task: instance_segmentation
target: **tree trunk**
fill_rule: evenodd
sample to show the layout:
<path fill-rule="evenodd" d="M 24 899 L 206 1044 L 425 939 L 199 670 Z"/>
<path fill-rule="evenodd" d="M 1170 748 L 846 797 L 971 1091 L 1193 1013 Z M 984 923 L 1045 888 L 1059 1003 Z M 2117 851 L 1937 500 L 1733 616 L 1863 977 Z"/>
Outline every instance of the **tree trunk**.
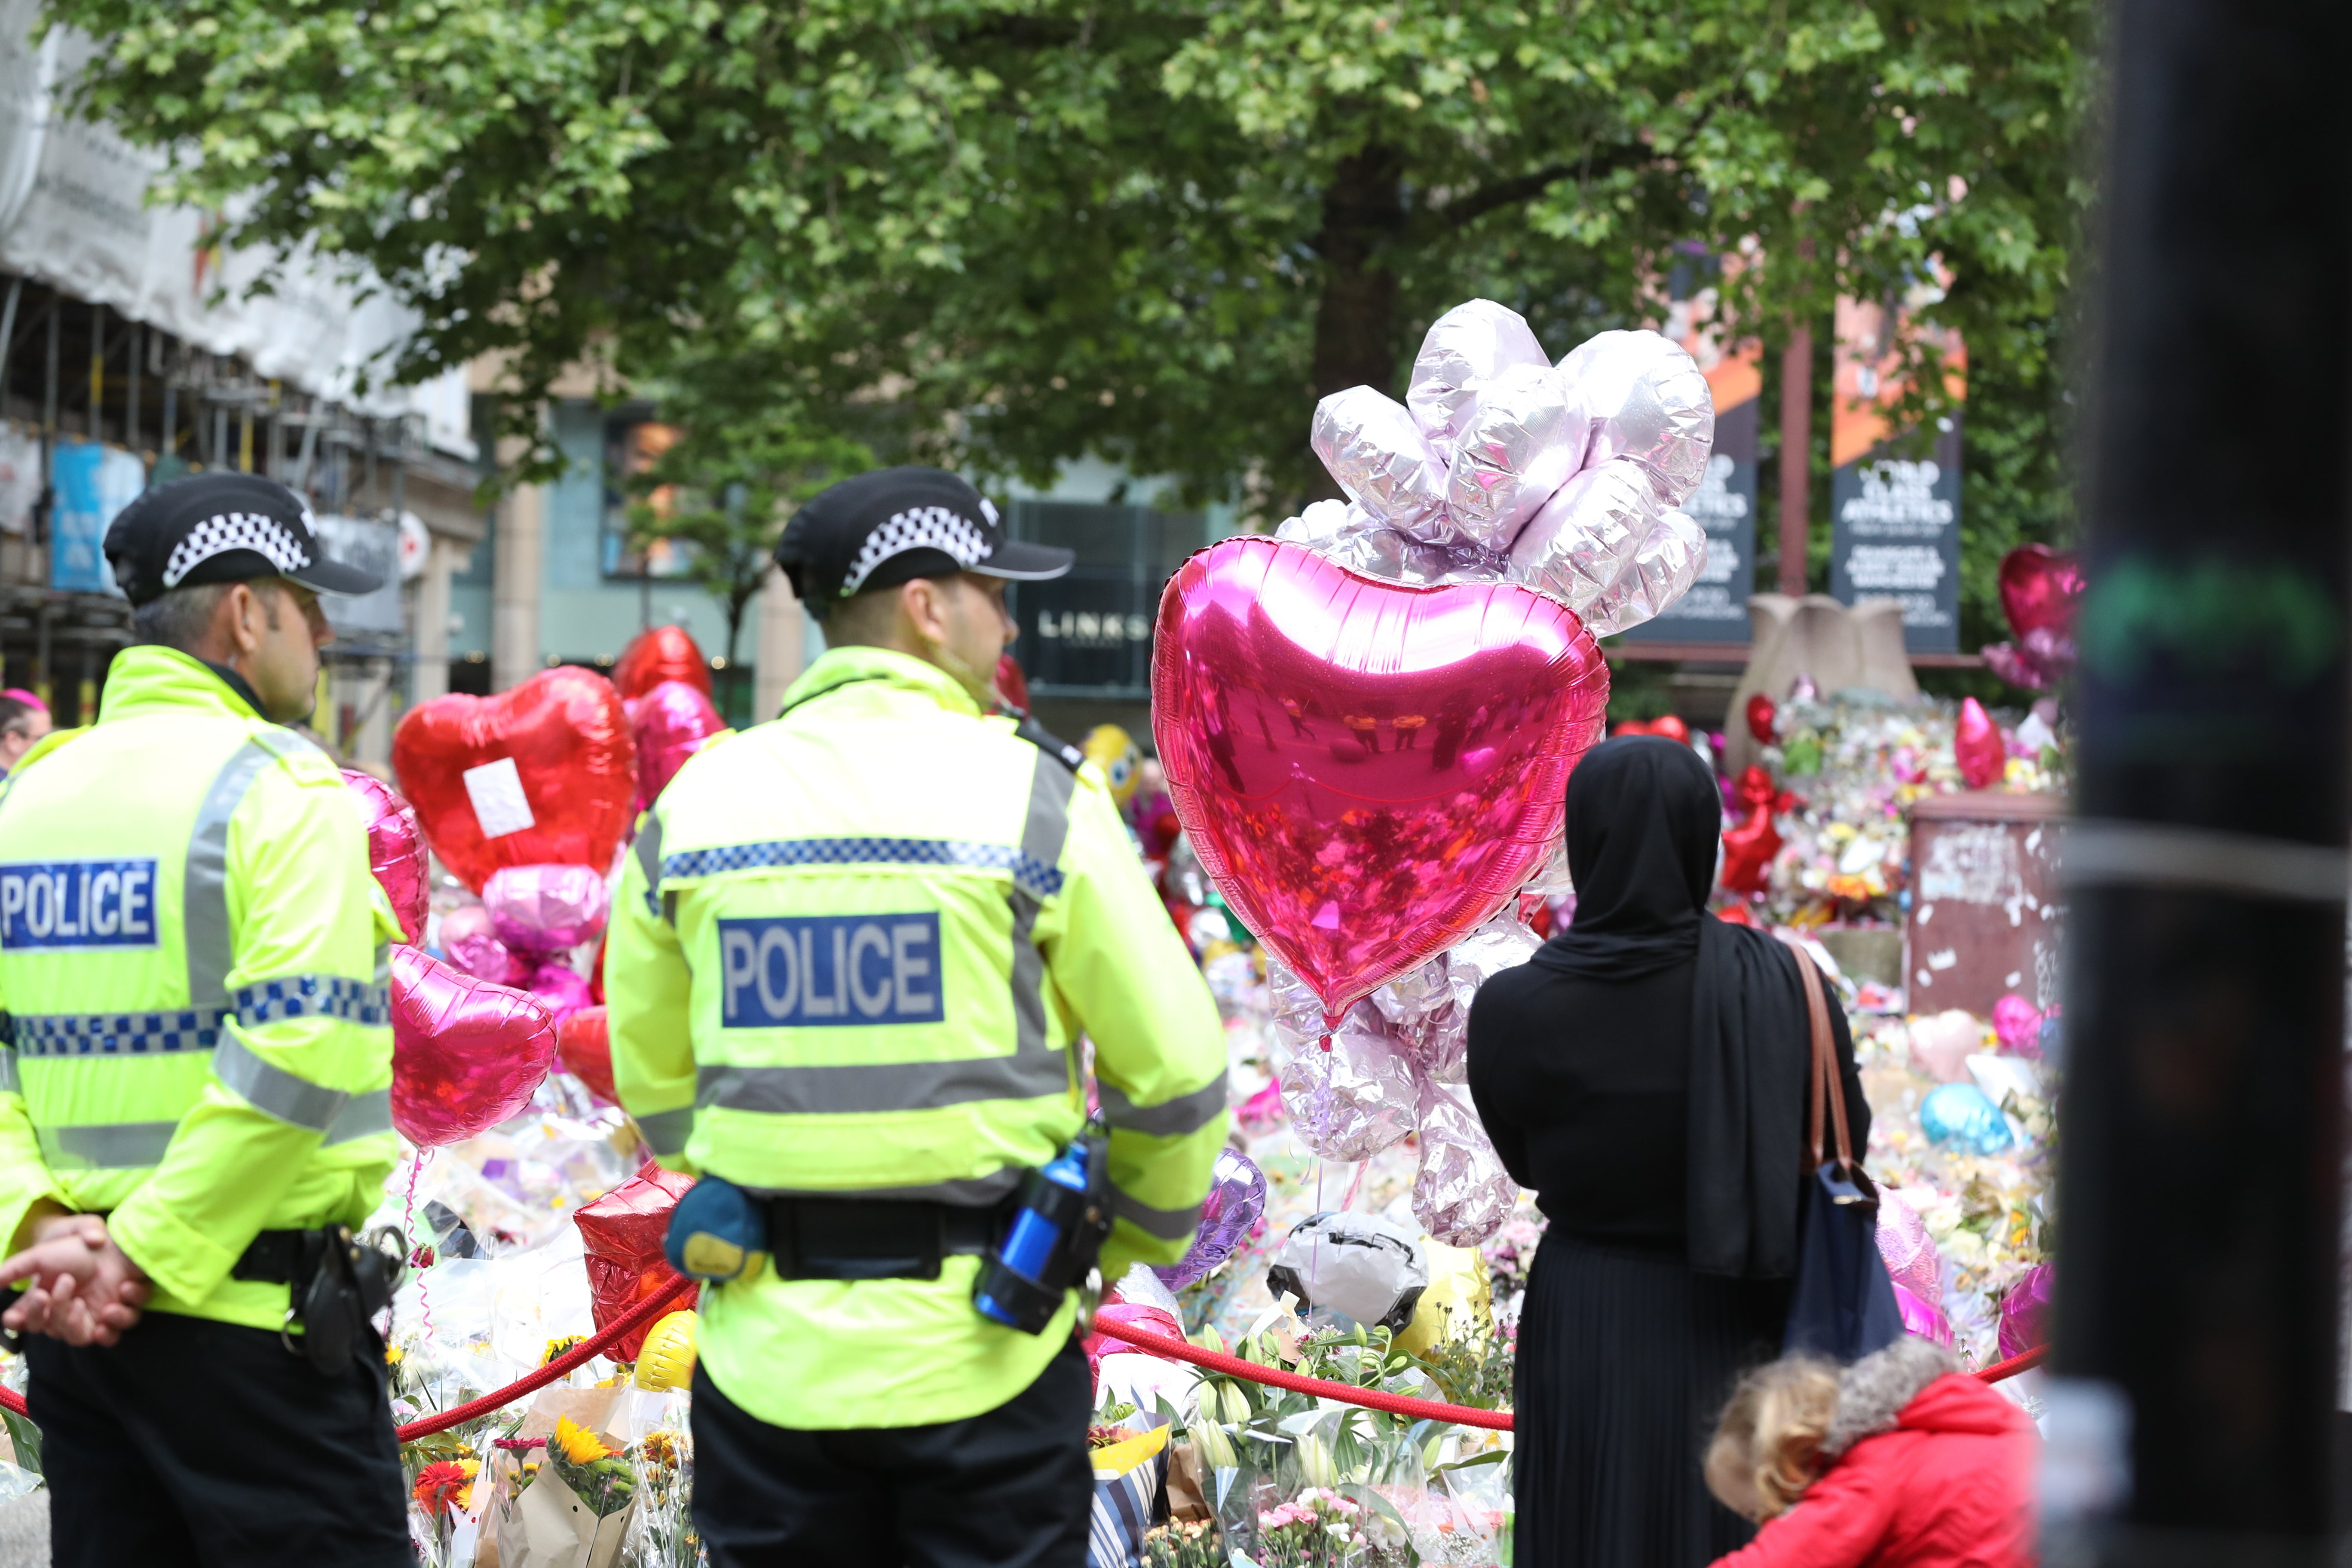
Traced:
<path fill-rule="evenodd" d="M 1398 360 L 1393 341 L 1397 280 L 1384 249 L 1403 227 L 1401 153 L 1394 148 L 1374 143 L 1339 162 L 1323 197 L 1323 226 L 1314 243 L 1323 263 L 1323 284 L 1317 316 L 1312 374 L 1316 398 L 1361 384 L 1394 395 Z M 1310 498 L 1339 497 L 1339 489 L 1310 453 L 1308 459 Z"/>

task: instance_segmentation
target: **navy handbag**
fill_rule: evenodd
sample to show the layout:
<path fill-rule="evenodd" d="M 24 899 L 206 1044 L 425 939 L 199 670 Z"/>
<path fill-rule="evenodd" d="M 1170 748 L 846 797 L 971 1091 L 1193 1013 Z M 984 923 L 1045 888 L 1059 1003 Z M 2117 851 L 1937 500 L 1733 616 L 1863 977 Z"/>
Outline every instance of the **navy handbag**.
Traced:
<path fill-rule="evenodd" d="M 1789 942 L 1807 998 L 1811 1044 L 1806 1162 L 1794 1291 L 1784 1337 L 1785 1353 L 1810 1353 L 1846 1364 L 1895 1342 L 1905 1332 L 1902 1318 L 1876 1240 L 1877 1191 L 1853 1153 L 1821 975 L 1800 947 Z M 1833 1151 L 1824 1149 L 1825 1120 L 1833 1139 Z"/>

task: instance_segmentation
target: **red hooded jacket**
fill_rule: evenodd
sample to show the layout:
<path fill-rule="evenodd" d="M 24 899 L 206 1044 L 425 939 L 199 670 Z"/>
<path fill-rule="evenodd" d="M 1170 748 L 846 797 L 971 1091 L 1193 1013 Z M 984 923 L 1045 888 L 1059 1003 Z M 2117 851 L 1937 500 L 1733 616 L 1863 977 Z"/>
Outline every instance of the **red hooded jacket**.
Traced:
<path fill-rule="evenodd" d="M 1973 1376 L 1938 1376 L 1902 1405 L 1892 1428 L 1856 1441 L 1788 1510 L 1766 1523 L 1749 1546 L 1718 1560 L 1716 1568 L 2032 1568 L 2035 1561 L 2032 1491 L 2037 1441 L 2032 1423 L 2021 1408 Z"/>

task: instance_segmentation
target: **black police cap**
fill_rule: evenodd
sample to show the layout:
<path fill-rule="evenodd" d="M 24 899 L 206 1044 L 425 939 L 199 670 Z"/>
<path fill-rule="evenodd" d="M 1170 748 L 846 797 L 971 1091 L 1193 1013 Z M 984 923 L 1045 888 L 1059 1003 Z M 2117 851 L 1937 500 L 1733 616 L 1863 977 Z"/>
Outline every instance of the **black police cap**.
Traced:
<path fill-rule="evenodd" d="M 1075 562 L 1074 551 L 1008 538 L 993 506 L 963 479 L 938 468 L 909 466 L 870 471 L 839 482 L 804 504 L 789 521 L 774 554 L 798 596 L 822 616 L 831 603 L 911 580 L 965 572 L 1020 581 L 1045 580 L 1066 574 Z"/>
<path fill-rule="evenodd" d="M 319 540 L 309 505 L 285 485 L 259 476 L 237 473 L 204 473 L 176 479 L 148 489 L 115 518 L 103 543 L 118 584 L 136 607 L 180 587 L 280 576 L 321 593 L 362 595 L 383 586 L 378 575 L 328 558 Z"/>

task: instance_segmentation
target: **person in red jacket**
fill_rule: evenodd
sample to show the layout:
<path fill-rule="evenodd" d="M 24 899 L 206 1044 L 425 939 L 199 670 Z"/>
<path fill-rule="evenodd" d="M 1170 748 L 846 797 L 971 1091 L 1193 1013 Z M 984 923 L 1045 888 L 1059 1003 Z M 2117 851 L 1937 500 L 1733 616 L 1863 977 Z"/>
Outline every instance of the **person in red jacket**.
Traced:
<path fill-rule="evenodd" d="M 2027 1568 L 2034 1563 L 2032 1487 L 2038 1437 L 2025 1413 L 1990 1386 L 1961 1373 L 1949 1351 L 1908 1336 L 1844 1369 L 1808 1357 L 1787 1357 L 1748 1373 L 1730 1399 L 1705 1459 L 1706 1479 L 1718 1500 L 1765 1526 L 1748 1545 L 1718 1560 L 1714 1568 Z"/>

